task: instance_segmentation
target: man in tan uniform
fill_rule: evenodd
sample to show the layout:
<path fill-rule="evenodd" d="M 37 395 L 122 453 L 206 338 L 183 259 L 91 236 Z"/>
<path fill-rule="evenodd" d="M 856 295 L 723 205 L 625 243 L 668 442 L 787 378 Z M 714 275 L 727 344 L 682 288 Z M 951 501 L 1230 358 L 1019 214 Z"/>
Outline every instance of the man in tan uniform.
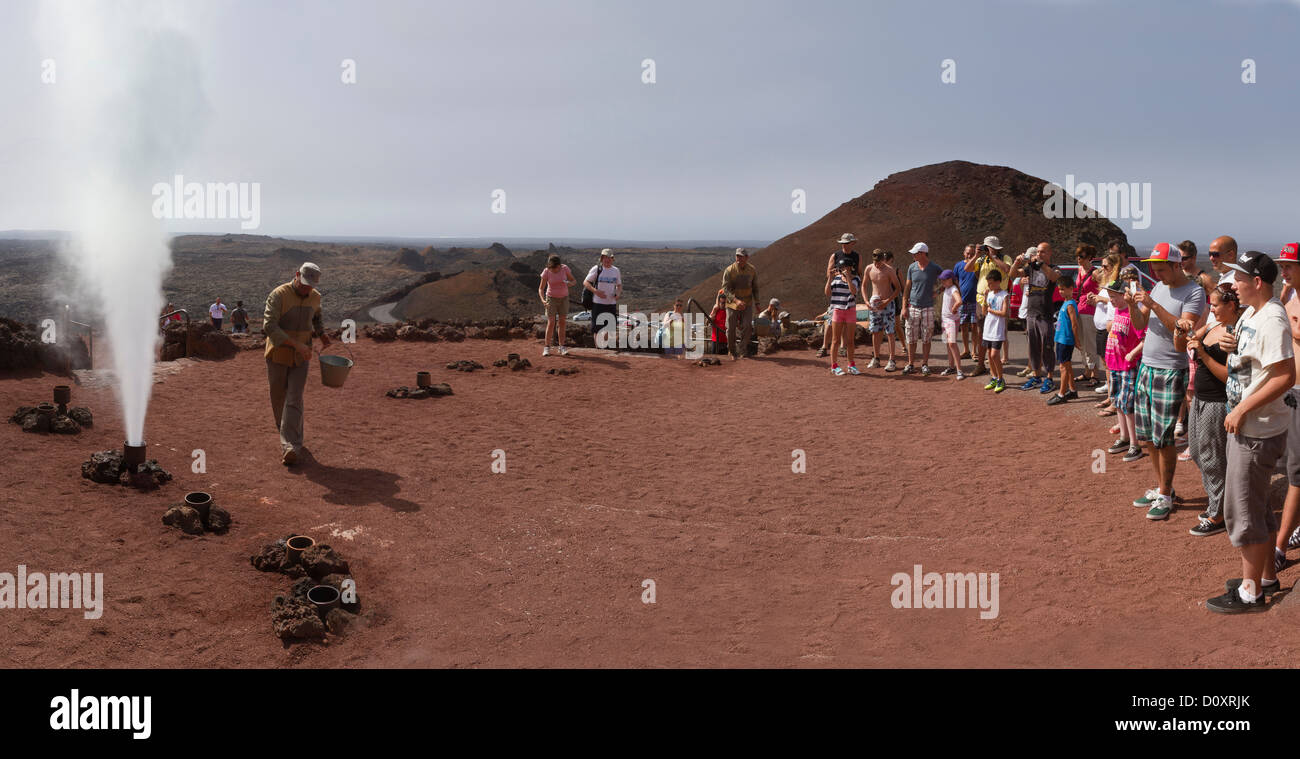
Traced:
<path fill-rule="evenodd" d="M 316 263 L 303 263 L 295 274 L 293 280 L 277 287 L 268 296 L 265 307 L 263 328 L 266 338 L 265 353 L 273 414 L 280 437 L 283 464 L 290 465 L 297 463 L 303 444 L 303 395 L 312 349 L 312 336 L 319 336 L 323 347 L 328 346 L 330 341 L 323 328 L 320 293 L 315 288 L 322 274 Z"/>
<path fill-rule="evenodd" d="M 755 268 L 748 263 L 749 258 L 747 250 L 743 248 L 736 248 L 735 263 L 727 267 L 723 272 L 722 288 L 726 296 L 727 304 L 727 328 L 728 348 L 733 360 L 746 357 L 753 330 L 754 304 L 758 294 L 758 288 Z"/>

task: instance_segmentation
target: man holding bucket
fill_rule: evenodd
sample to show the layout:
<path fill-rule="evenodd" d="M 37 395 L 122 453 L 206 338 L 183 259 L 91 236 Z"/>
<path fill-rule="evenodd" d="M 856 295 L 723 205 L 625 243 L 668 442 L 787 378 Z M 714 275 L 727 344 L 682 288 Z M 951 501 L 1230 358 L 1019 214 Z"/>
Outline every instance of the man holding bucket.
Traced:
<path fill-rule="evenodd" d="M 291 465 L 297 462 L 303 443 L 303 395 L 312 349 L 312 336 L 319 336 L 323 347 L 329 346 L 330 341 L 323 328 L 320 293 L 315 288 L 321 276 L 321 270 L 315 263 L 302 263 L 291 281 L 279 286 L 269 294 L 265 307 L 263 329 L 267 339 L 265 349 L 272 410 L 280 437 L 283 464 Z"/>

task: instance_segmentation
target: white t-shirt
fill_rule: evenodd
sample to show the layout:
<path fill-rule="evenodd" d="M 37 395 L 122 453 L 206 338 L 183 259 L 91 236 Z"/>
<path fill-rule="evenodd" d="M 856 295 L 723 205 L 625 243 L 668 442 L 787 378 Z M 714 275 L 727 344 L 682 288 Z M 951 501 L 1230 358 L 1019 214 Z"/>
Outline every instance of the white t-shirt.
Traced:
<path fill-rule="evenodd" d="M 1028 307 L 1029 301 L 1027 289 L 1028 278 L 1024 277 L 1018 277 L 1013 284 L 1019 282 L 1022 286 L 1022 292 L 1020 304 L 1017 315 L 1019 319 L 1027 319 L 1028 315 Z"/>
<path fill-rule="evenodd" d="M 592 296 L 595 304 L 612 305 L 617 302 L 614 297 L 618 286 L 621 282 L 621 273 L 615 265 L 604 269 L 598 264 L 590 269 L 583 281 L 592 281 L 594 285 L 600 292 Z M 599 269 L 599 279 L 596 278 Z"/>
<path fill-rule="evenodd" d="M 1228 378 L 1226 384 L 1227 408 L 1230 412 L 1243 400 L 1259 390 L 1268 378 L 1267 368 L 1279 362 L 1292 360 L 1294 355 L 1288 319 L 1281 303 L 1276 299 L 1272 299 L 1260 309 L 1248 308 L 1238 321 L 1236 327 L 1238 342 L 1236 351 L 1228 356 Z M 1247 437 L 1269 438 L 1288 433 L 1292 411 L 1285 403 L 1283 395 L 1252 411 L 1243 418 L 1239 433 Z"/>
<path fill-rule="evenodd" d="M 214 319 L 219 319 L 224 318 L 224 313 L 228 310 L 226 305 L 214 303 L 209 308 L 210 317 Z"/>
<path fill-rule="evenodd" d="M 959 287 L 953 286 L 944 289 L 943 294 L 941 319 L 944 321 L 958 321 L 960 314 L 956 314 L 952 313 L 952 308 L 955 301 L 959 301 L 961 297 Z"/>
<path fill-rule="evenodd" d="M 1100 331 L 1108 330 L 1113 319 L 1113 308 L 1109 301 L 1098 299 L 1096 303 L 1093 318 L 1095 328 Z"/>
<path fill-rule="evenodd" d="M 986 314 L 983 332 L 983 339 L 990 341 L 1000 341 L 1006 339 L 1006 317 L 1000 317 L 990 313 L 992 309 L 1005 310 L 1008 294 L 1004 289 L 996 292 L 990 291 L 986 294 L 986 303 L 990 311 Z"/>

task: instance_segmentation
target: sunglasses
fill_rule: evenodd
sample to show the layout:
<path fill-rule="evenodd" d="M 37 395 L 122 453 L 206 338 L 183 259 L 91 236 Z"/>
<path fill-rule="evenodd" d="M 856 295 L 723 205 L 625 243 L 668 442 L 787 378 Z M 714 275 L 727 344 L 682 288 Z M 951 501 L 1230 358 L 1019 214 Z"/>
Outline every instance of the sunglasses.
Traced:
<path fill-rule="evenodd" d="M 1208 252 L 1208 256 L 1211 257 L 1221 257 L 1222 253 L 1218 251 L 1214 251 L 1212 250 Z"/>

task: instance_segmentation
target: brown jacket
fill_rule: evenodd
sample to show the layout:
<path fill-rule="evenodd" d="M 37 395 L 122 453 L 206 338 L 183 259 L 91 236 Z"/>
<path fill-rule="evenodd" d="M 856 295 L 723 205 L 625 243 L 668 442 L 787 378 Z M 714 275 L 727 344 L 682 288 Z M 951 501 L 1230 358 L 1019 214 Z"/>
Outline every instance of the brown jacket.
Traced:
<path fill-rule="evenodd" d="M 263 330 L 266 336 L 265 357 L 275 363 L 292 367 L 302 363 L 293 348 L 285 344 L 290 338 L 310 347 L 313 335 L 322 335 L 324 331 L 322 317 L 320 292 L 314 289 L 305 297 L 299 296 L 291 281 L 274 289 L 268 296 L 265 307 Z"/>
<path fill-rule="evenodd" d="M 742 266 L 738 263 L 733 263 L 724 270 L 722 282 L 722 288 L 726 295 L 727 301 L 727 308 L 733 310 L 744 310 L 753 304 L 758 296 L 758 287 L 756 270 L 752 264 L 746 263 Z"/>

